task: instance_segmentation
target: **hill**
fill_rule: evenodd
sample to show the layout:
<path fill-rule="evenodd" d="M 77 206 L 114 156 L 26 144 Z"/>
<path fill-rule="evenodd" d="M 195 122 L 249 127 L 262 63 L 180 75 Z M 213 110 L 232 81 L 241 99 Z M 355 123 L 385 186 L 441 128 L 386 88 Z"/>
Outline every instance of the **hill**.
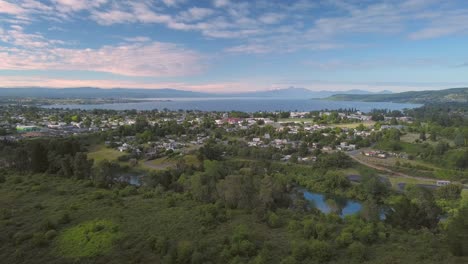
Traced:
<path fill-rule="evenodd" d="M 417 91 L 403 92 L 399 93 L 387 94 L 369 94 L 365 95 L 349 94 L 336 94 L 329 97 L 325 98 L 325 100 L 343 101 L 353 101 L 376 102 L 385 102 L 408 103 L 418 103 L 422 104 L 435 103 L 468 103 L 468 88 L 450 88 L 452 89 L 439 90 Z"/>
<path fill-rule="evenodd" d="M 325 91 L 323 90 L 319 91 L 315 91 L 304 88 L 290 87 L 288 88 L 272 90 L 241 93 L 234 93 L 229 96 L 236 97 L 251 97 L 274 98 L 323 98 L 338 94 L 378 94 L 368 91 L 354 89 L 356 90 L 338 91 Z M 383 91 L 379 93 L 389 93 L 389 91 Z"/>
<path fill-rule="evenodd" d="M 236 93 L 211 93 L 197 92 L 167 88 L 165 89 L 136 89 L 124 88 L 104 89 L 92 87 L 64 88 L 32 87 L 25 87 L 21 88 L 0 88 L 0 96 L 9 97 L 25 97 L 48 98 L 78 98 L 82 99 L 93 98 L 182 98 L 221 97 L 247 97 L 270 98 L 323 98 L 331 96 L 338 93 L 351 94 L 373 94 L 372 92 L 361 90 L 337 91 L 313 91 L 308 89 L 292 87 L 281 89 L 263 91 L 259 91 Z M 381 93 L 388 93 L 388 90 Z"/>
<path fill-rule="evenodd" d="M 105 89 L 90 87 L 66 88 L 27 87 L 22 88 L 0 88 L 0 96 L 11 97 L 27 97 L 50 98 L 162 98 L 185 97 L 207 97 L 211 94 L 197 92 L 173 89 L 129 89 L 123 88 Z"/>

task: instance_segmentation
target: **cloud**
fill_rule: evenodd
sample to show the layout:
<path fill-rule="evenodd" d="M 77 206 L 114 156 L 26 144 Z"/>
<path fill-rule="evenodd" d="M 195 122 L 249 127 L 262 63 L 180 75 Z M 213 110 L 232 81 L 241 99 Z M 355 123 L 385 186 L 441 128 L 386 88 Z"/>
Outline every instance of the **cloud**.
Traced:
<path fill-rule="evenodd" d="M 85 87 L 114 88 L 132 88 L 153 89 L 172 88 L 176 89 L 197 91 L 219 93 L 227 93 L 266 90 L 279 89 L 290 87 L 301 87 L 316 91 L 326 90 L 331 91 L 344 91 L 354 89 L 358 89 L 370 91 L 375 91 L 390 90 L 396 92 L 405 91 L 430 90 L 441 89 L 449 87 L 462 87 L 467 85 L 463 82 L 442 82 L 438 83 L 430 82 L 349 82 L 326 81 L 322 80 L 290 80 L 272 81 L 250 80 L 239 82 L 235 81 L 217 82 L 204 82 L 200 83 L 186 82 L 158 82 L 146 81 L 95 79 L 91 80 L 58 78 L 54 78 L 46 76 L 12 76 L 0 76 L 0 87 L 30 87 L 38 86 L 56 88 Z"/>
<path fill-rule="evenodd" d="M 114 24 L 121 23 L 133 22 L 137 20 L 136 16 L 128 12 L 123 11 L 115 9 L 114 10 L 104 11 L 93 11 L 91 15 L 91 18 L 98 23 L 102 25 L 110 25 Z"/>
<path fill-rule="evenodd" d="M 10 24 L 31 23 L 37 20 L 56 20 L 60 21 L 83 20 L 91 20 L 102 26 L 137 23 L 142 24 L 159 24 L 172 30 L 196 32 L 208 39 L 220 39 L 235 40 L 225 50 L 230 53 L 262 53 L 291 52 L 303 49 L 308 50 L 318 50 L 364 46 L 370 43 L 368 36 L 383 35 L 420 40 L 456 35 L 468 34 L 468 8 L 451 1 L 442 2 L 435 0 L 358 1 L 332 0 L 323 1 L 301 0 L 284 1 L 276 0 L 269 1 L 263 0 L 248 1 L 212 0 L 208 5 L 185 0 L 137 1 L 109 0 L 52 0 L 48 1 L 26 0 L 0 0 L 0 13 L 8 15 L 0 18 Z M 314 8 L 318 12 L 310 12 Z"/>
<path fill-rule="evenodd" d="M 20 76 L 0 76 L 0 87 L 33 87 L 37 86 L 55 88 L 89 87 L 110 88 L 130 88 L 153 89 L 172 88 L 176 89 L 198 91 L 220 93 L 225 93 L 239 91 L 252 91 L 258 89 L 262 89 L 262 87 L 253 85 L 252 83 L 232 82 L 220 82 L 198 83 L 198 84 L 182 82 L 147 82 L 128 80 L 115 80 L 97 79 L 89 80 L 75 79 L 53 78 L 45 76 L 32 76 L 28 77 Z"/>
<path fill-rule="evenodd" d="M 15 4 L 8 2 L 9 1 L 0 0 L 0 14 L 2 13 L 12 15 L 17 15 L 24 14 L 25 12 L 25 10 L 21 7 Z"/>
<path fill-rule="evenodd" d="M 125 41 L 132 42 L 148 42 L 152 40 L 148 37 L 142 36 L 138 36 L 136 37 L 128 37 L 124 38 Z"/>
<path fill-rule="evenodd" d="M 104 72 L 128 76 L 170 77 L 191 75 L 202 72 L 205 68 L 202 55 L 196 52 L 175 44 L 159 42 L 150 42 L 145 36 L 126 40 L 132 42 L 128 44 L 114 45 L 109 45 L 96 49 L 75 49 L 63 47 L 65 43 L 58 40 L 47 40 L 40 34 L 26 34 L 21 26 L 13 26 L 8 30 L 0 30 L 0 41 L 14 45 L 11 47 L 0 47 L 0 69 L 5 70 L 72 70 Z"/>
<path fill-rule="evenodd" d="M 67 13 L 71 12 L 75 12 L 83 10 L 87 10 L 95 8 L 107 3 L 108 0 L 52 0 L 55 4 L 56 9 L 59 11 Z"/>
<path fill-rule="evenodd" d="M 276 24 L 280 22 L 281 22 L 281 20 L 285 19 L 286 16 L 284 14 L 274 13 L 268 13 L 259 17 L 259 19 L 262 23 L 269 24 Z"/>
<path fill-rule="evenodd" d="M 9 30 L 0 30 L 0 41 L 14 45 L 17 48 L 44 48 L 49 46 L 54 43 L 57 44 L 62 42 L 55 40 L 48 40 L 39 34 L 29 34 L 25 33 L 23 27 L 18 25 L 11 25 Z"/>
<path fill-rule="evenodd" d="M 195 7 L 188 9 L 188 10 L 181 13 L 180 16 L 181 20 L 186 21 L 192 22 L 193 21 L 198 21 L 203 19 L 214 14 L 214 10 L 208 8 L 204 8 Z"/>
<path fill-rule="evenodd" d="M 162 1 L 166 6 L 171 7 L 175 7 L 181 4 L 186 2 L 186 0 L 162 0 Z"/>
<path fill-rule="evenodd" d="M 430 18 L 431 22 L 427 25 L 418 31 L 414 32 L 409 35 L 409 38 L 415 40 L 421 40 L 425 39 L 436 38 L 453 35 L 464 34 L 468 34 L 468 9 L 461 9 L 457 10 L 452 10 L 441 13 L 425 13 L 426 17 Z"/>
<path fill-rule="evenodd" d="M 219 8 L 220 7 L 226 7 L 230 5 L 231 4 L 229 0 L 214 0 L 213 3 L 214 6 Z"/>

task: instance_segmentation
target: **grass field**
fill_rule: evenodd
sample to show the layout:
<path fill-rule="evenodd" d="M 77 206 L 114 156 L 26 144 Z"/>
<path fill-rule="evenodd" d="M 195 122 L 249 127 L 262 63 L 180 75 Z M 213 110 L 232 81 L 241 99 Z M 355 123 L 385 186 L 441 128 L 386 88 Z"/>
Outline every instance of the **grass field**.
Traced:
<path fill-rule="evenodd" d="M 314 123 L 314 119 L 312 118 L 280 118 L 279 117 L 278 122 L 305 122 L 303 123 L 309 122 Z"/>
<path fill-rule="evenodd" d="M 105 159 L 109 160 L 110 161 L 115 161 L 121 156 L 125 155 L 125 153 L 124 152 L 120 152 L 116 149 L 108 148 L 104 145 L 97 145 L 92 148 L 88 154 L 88 157 L 95 160 L 95 164 L 96 163 Z"/>
<path fill-rule="evenodd" d="M 332 126 L 343 128 L 355 128 L 362 124 L 367 127 L 375 125 L 375 122 L 373 121 L 365 121 L 367 122 L 353 123 L 339 124 L 335 124 Z"/>
<path fill-rule="evenodd" d="M 392 185 L 393 188 L 398 188 L 397 184 L 399 183 L 414 184 L 435 184 L 436 182 L 436 180 L 427 180 L 411 178 L 397 177 L 387 177 L 390 181 Z"/>

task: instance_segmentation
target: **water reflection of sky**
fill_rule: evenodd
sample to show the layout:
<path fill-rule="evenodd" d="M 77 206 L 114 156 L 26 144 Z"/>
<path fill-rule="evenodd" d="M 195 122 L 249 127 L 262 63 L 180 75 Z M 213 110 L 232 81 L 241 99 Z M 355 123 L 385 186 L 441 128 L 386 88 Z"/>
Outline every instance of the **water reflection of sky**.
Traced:
<path fill-rule="evenodd" d="M 347 199 L 329 196 L 326 196 L 322 194 L 304 191 L 304 198 L 309 201 L 310 201 L 313 206 L 322 212 L 327 214 L 332 212 L 336 212 L 342 217 L 358 213 L 361 211 L 362 207 L 361 203 Z"/>
<path fill-rule="evenodd" d="M 45 108 L 58 108 L 81 109 L 87 110 L 94 109 L 128 110 L 133 109 L 140 110 L 167 109 L 176 111 L 180 109 L 185 110 L 218 111 L 230 111 L 234 110 L 247 112 L 266 111 L 308 111 L 330 109 L 328 110 L 352 108 L 367 112 L 373 109 L 378 109 L 401 110 L 405 108 L 412 108 L 420 106 L 415 104 L 405 104 L 385 102 L 381 103 L 369 102 L 357 102 L 335 101 L 316 100 L 304 99 L 280 99 L 226 98 L 211 98 L 210 100 L 195 98 L 190 99 L 180 99 L 172 101 L 155 101 L 136 103 L 122 103 L 89 105 L 46 105 Z"/>

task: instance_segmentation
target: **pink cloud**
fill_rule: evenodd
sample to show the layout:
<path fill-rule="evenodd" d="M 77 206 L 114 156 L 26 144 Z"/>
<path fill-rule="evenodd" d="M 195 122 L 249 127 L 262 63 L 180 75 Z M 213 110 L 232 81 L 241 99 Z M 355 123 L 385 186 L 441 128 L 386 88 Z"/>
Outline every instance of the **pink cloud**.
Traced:
<path fill-rule="evenodd" d="M 24 13 L 25 11 L 24 9 L 17 5 L 9 2 L 8 1 L 0 0 L 0 13 L 3 13 L 13 15 L 20 15 Z"/>
<path fill-rule="evenodd" d="M 51 78 L 43 76 L 32 76 L 28 77 L 20 76 L 0 76 L 0 92 L 2 87 L 25 87 L 38 86 L 56 88 L 86 87 L 113 88 L 132 88 L 153 89 L 172 88 L 176 89 L 198 91 L 218 93 L 224 93 L 240 91 L 250 91 L 262 88 L 245 83 L 237 82 L 204 83 L 195 84 L 180 82 L 163 82 L 151 83 L 126 80 L 104 80 L 106 79 L 96 80 L 64 79 Z"/>
<path fill-rule="evenodd" d="M 155 42 L 147 43 L 139 43 L 116 46 L 105 46 L 98 49 L 73 49 L 52 47 L 48 49 L 37 49 L 49 44 L 46 42 L 37 41 L 27 38 L 21 38 L 13 40 L 17 43 L 23 43 L 29 47 L 27 49 L 9 48 L 0 48 L 0 69 L 27 70 L 70 70 L 93 71 L 104 72 L 128 76 L 173 77 L 191 75 L 202 72 L 205 68 L 202 59 L 201 55 L 193 51 L 185 49 L 175 44 Z"/>
<path fill-rule="evenodd" d="M 109 0 L 53 0 L 58 10 L 64 12 L 73 12 L 90 9 L 98 7 L 106 3 Z"/>

